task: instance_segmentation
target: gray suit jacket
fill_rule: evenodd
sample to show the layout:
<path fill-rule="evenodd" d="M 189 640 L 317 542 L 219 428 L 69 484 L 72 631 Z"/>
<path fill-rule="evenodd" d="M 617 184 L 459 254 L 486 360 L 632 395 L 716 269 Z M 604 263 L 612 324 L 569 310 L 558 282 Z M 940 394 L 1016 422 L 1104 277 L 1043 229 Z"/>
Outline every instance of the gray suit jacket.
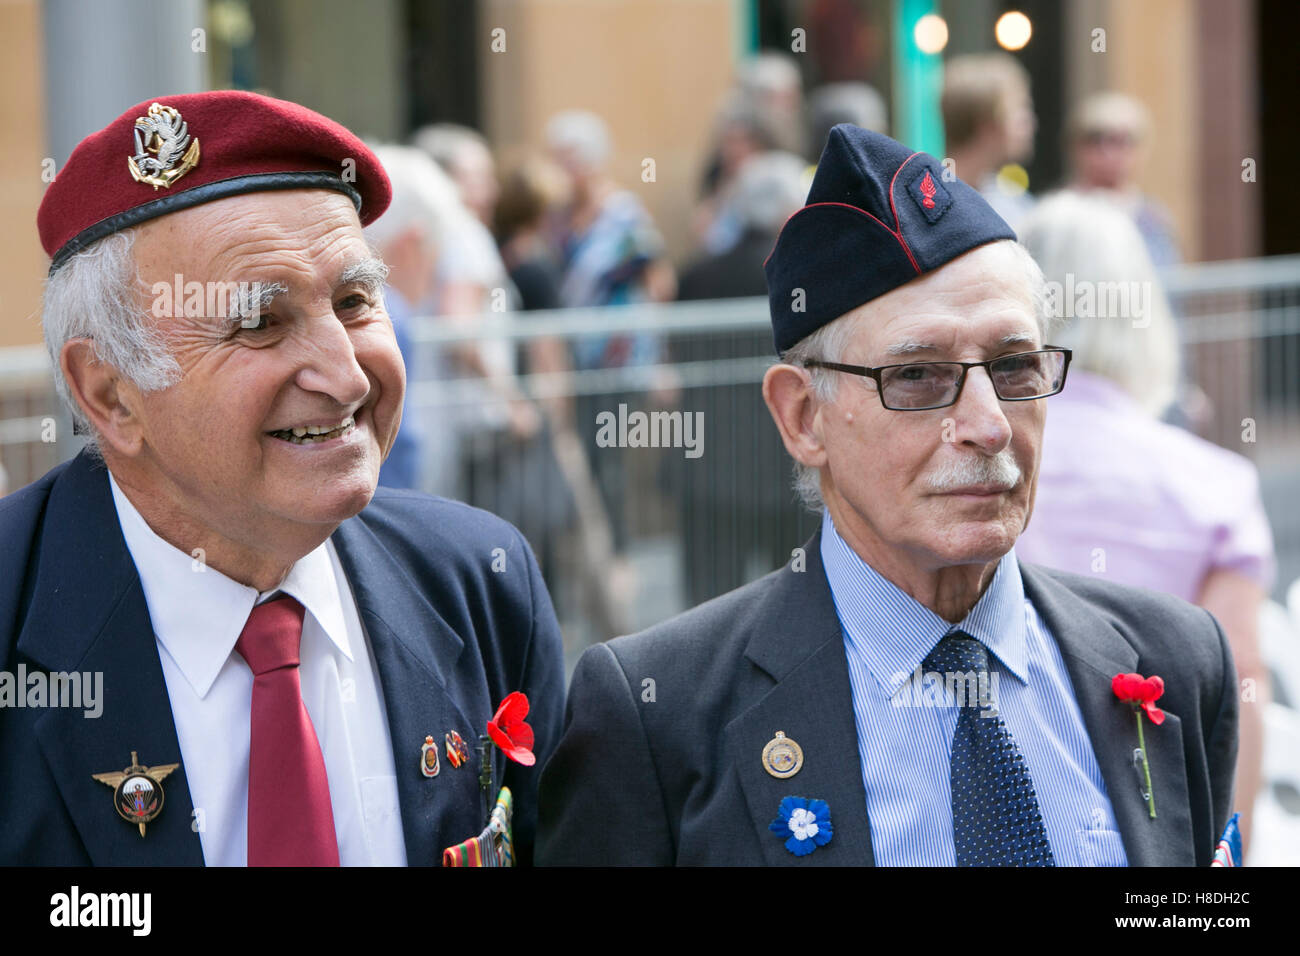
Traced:
<path fill-rule="evenodd" d="M 552 865 L 621 864 L 672 865 L 873 865 L 871 838 L 842 632 L 821 562 L 819 534 L 806 545 L 806 571 L 785 568 L 637 635 L 590 647 L 577 665 L 568 696 L 564 736 L 542 775 L 537 862 Z M 1025 590 L 1057 640 L 1107 788 L 1130 866 L 1207 865 L 1230 812 L 1237 743 L 1236 676 L 1224 633 L 1210 613 L 1174 597 L 1021 563 Z M 1158 819 L 1149 819 L 1133 761 L 1137 730 L 1132 709 L 1112 695 L 1111 678 L 1121 671 L 1163 676 L 1165 723 L 1146 732 Z M 768 828 L 786 795 L 817 797 L 830 804 L 834 839 L 807 856 L 796 858 Z M 802 745 L 804 768 L 789 780 L 769 776 L 759 758 L 778 729 Z"/>

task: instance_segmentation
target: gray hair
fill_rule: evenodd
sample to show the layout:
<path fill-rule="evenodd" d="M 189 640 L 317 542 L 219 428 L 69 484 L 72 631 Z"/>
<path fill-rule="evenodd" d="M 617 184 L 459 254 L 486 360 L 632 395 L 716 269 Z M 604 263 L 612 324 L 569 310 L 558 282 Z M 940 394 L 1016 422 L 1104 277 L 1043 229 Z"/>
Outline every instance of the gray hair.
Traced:
<path fill-rule="evenodd" d="M 831 128 L 841 123 L 848 123 L 870 131 L 888 133 L 888 111 L 883 97 L 875 88 L 865 82 L 838 82 L 820 86 L 812 92 L 809 98 L 809 123 L 810 135 L 809 146 L 819 153 L 825 148 Z"/>
<path fill-rule="evenodd" d="M 809 360 L 843 362 L 846 353 L 860 326 L 870 313 L 869 309 L 858 308 L 846 313 L 816 330 L 796 343 L 781 356 L 781 363 L 804 367 Z M 1042 271 L 1026 249 L 1014 241 L 1002 240 L 1014 250 L 1025 269 L 1033 312 L 1038 322 L 1042 340 L 1045 345 L 1055 326 L 1047 308 L 1046 280 Z M 820 514 L 825 506 L 820 491 L 820 469 L 805 465 L 795 459 L 794 464 L 793 487 L 801 502 L 810 511 Z M 833 404 L 837 397 L 837 390 L 842 377 L 832 370 L 816 367 L 807 369 L 813 394 L 818 403 Z"/>
<path fill-rule="evenodd" d="M 760 96 L 789 91 L 802 90 L 802 76 L 794 58 L 788 54 L 767 50 L 743 61 L 737 69 L 737 84 L 746 96 Z"/>
<path fill-rule="evenodd" d="M 69 258 L 47 280 L 43 296 L 42 321 L 45 343 L 51 360 L 57 392 L 69 410 L 76 430 L 86 435 L 88 450 L 99 455 L 101 438 L 72 395 L 61 368 L 60 357 L 64 344 L 75 338 L 91 339 L 95 361 L 110 365 L 139 390 L 149 392 L 165 389 L 180 379 L 181 369 L 140 301 L 141 282 L 133 255 L 134 229 L 127 229 L 104 237 Z"/>
<path fill-rule="evenodd" d="M 419 148 L 371 142 L 371 149 L 389 176 L 392 187 L 392 201 L 388 209 L 364 230 L 366 237 L 382 249 L 409 226 L 416 225 L 435 242 L 440 242 L 449 227 L 460 224 L 470 215 L 461 202 L 455 185 L 444 170 L 431 158 Z"/>
<path fill-rule="evenodd" d="M 1104 91 L 1089 96 L 1078 105 L 1069 118 L 1066 127 L 1069 136 L 1076 140 L 1093 131 L 1122 131 L 1131 134 L 1136 141 L 1140 142 L 1146 138 L 1150 124 L 1149 112 L 1140 100 L 1116 91 Z"/>
<path fill-rule="evenodd" d="M 755 156 L 746 161 L 737 175 L 725 203 L 743 226 L 776 236 L 786 220 L 803 206 L 809 185 L 804 173 L 810 168 L 803 158 L 791 153 L 780 151 L 769 151 Z"/>
<path fill-rule="evenodd" d="M 596 171 L 603 167 L 610 153 L 611 148 L 608 128 L 603 119 L 594 113 L 583 110 L 567 110 L 556 114 L 546 123 L 545 138 L 550 149 L 569 151 L 589 171 Z"/>
<path fill-rule="evenodd" d="M 443 170 L 454 176 L 463 156 L 470 150 L 476 149 L 491 152 L 486 139 L 478 131 L 466 126 L 450 123 L 439 123 L 421 127 L 411 137 L 412 145 L 421 150 L 438 163 Z"/>
<path fill-rule="evenodd" d="M 1053 312 L 1075 316 L 1060 332 L 1060 345 L 1073 349 L 1073 366 L 1104 377 L 1119 385 L 1149 413 L 1158 417 L 1175 398 L 1180 371 L 1180 350 L 1176 321 L 1142 235 L 1126 213 L 1103 196 L 1063 191 L 1041 200 L 1022 220 L 1019 232 L 1024 243 L 1044 269 L 1053 298 L 1049 305 Z M 1074 289 L 1095 293 L 1087 315 L 1065 299 Z"/>

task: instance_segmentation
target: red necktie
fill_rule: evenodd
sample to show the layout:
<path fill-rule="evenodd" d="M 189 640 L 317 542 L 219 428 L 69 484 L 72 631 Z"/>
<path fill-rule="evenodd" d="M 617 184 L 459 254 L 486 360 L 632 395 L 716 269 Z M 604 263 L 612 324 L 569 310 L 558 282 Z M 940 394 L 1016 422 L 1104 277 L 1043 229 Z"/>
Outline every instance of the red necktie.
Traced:
<path fill-rule="evenodd" d="M 286 594 L 254 607 L 235 647 L 254 672 L 251 715 L 248 816 L 248 866 L 339 866 L 339 855 L 323 754 L 301 695 L 299 671 L 303 605 Z"/>

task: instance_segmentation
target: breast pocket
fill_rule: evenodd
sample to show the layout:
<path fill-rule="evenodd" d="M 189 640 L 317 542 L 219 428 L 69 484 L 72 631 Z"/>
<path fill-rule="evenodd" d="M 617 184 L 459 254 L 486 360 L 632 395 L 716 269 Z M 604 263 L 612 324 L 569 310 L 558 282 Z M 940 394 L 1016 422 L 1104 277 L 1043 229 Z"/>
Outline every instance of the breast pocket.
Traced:
<path fill-rule="evenodd" d="M 1091 867 L 1121 867 L 1127 865 L 1121 837 L 1117 831 L 1105 829 L 1087 829 L 1077 831 L 1077 843 L 1081 865 Z"/>

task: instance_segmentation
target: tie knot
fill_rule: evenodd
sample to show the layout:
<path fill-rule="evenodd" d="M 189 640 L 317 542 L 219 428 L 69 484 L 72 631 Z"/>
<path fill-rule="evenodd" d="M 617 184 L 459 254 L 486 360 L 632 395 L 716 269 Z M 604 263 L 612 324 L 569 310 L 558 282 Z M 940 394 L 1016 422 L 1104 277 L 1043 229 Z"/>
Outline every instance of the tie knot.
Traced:
<path fill-rule="evenodd" d="M 926 670 L 946 673 L 987 672 L 989 665 L 988 651 L 982 643 L 963 631 L 955 630 L 945 636 L 927 656 L 922 663 Z"/>
<path fill-rule="evenodd" d="M 281 595 L 254 607 L 235 646 L 236 651 L 244 658 L 256 677 L 276 669 L 299 666 L 300 646 L 304 609 L 302 604 L 289 595 Z"/>

